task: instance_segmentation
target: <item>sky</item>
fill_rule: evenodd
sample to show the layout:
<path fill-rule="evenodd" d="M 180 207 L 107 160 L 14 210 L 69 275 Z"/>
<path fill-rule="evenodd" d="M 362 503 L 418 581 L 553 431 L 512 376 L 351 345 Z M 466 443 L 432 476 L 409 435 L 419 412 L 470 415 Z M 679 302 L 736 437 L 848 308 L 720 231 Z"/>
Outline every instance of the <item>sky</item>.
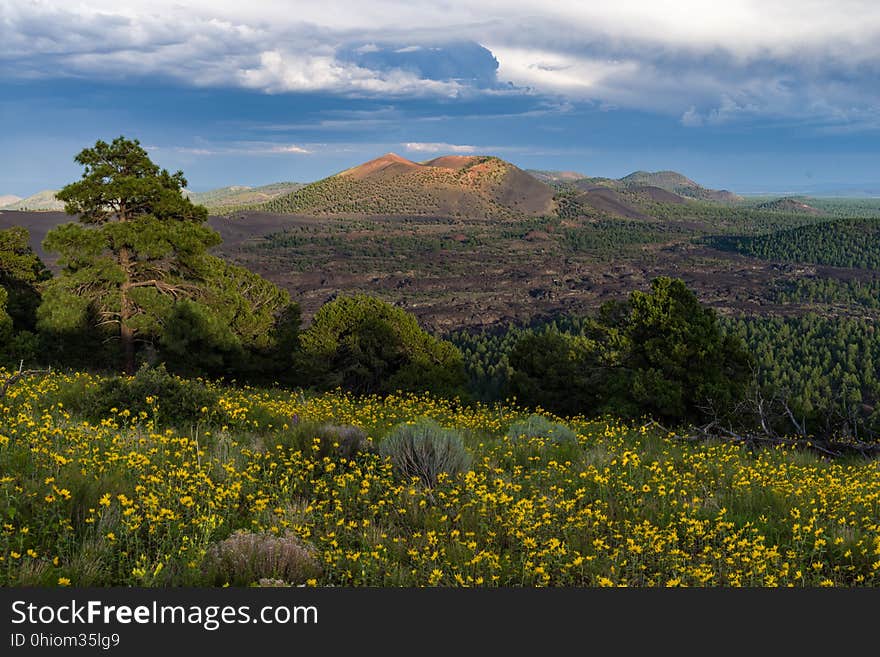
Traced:
<path fill-rule="evenodd" d="M 880 195 L 880 4 L 870 0 L 728 0 L 716 4 L 697 0 L 588 2 L 565 0 L 544 3 L 515 0 L 304 1 L 144 0 L 0 0 L 0 194 L 27 195 L 73 182 L 82 173 L 73 158 L 83 148 L 120 135 L 141 141 L 154 161 L 170 170 L 182 169 L 195 192 L 232 184 L 257 185 L 280 181 L 313 181 L 390 151 L 418 161 L 446 153 L 493 154 L 524 168 L 572 170 L 595 176 L 621 177 L 635 170 L 677 170 L 707 186 L 745 193 L 834 193 L 864 190 Z"/>

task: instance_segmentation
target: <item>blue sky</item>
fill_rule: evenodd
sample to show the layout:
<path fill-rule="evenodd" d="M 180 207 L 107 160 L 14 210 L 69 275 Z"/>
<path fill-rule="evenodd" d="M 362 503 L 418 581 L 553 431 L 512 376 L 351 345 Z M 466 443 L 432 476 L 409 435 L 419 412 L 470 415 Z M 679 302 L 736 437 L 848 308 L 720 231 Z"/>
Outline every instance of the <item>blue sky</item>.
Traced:
<path fill-rule="evenodd" d="M 874 2 L 843 2 L 729 0 L 720 8 L 698 1 L 588 3 L 562 0 L 552 3 L 447 0 L 291 2 L 125 1 L 86 0 L 76 3 L 0 0 L 0 187 L 0 194 L 26 195 L 73 181 L 80 173 L 72 158 L 82 147 L 120 135 L 139 139 L 161 166 L 183 169 L 194 191 L 232 184 L 258 185 L 281 180 L 311 181 L 392 150 L 417 161 L 450 152 L 495 154 L 525 168 L 566 169 L 616 178 L 637 169 L 676 169 L 706 185 L 741 192 L 824 192 L 858 188 L 880 191 L 880 9 Z"/>

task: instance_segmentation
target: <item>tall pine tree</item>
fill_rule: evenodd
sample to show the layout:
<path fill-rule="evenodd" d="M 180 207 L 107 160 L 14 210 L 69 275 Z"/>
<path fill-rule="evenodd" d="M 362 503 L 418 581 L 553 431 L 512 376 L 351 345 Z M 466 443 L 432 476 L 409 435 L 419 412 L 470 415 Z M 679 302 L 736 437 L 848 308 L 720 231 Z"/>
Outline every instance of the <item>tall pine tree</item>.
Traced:
<path fill-rule="evenodd" d="M 122 364 L 127 373 L 134 372 L 136 341 L 140 336 L 158 332 L 158 324 L 177 300 L 195 296 L 208 273 L 209 259 L 204 256 L 209 248 L 220 243 L 220 235 L 205 225 L 208 210 L 191 202 L 181 193 L 187 183 L 181 171 L 172 174 L 153 163 L 138 141 L 119 137 L 109 144 L 101 141 L 79 153 L 74 160 L 85 168 L 81 180 L 65 186 L 56 196 L 64 202 L 66 213 L 79 216 L 79 222 L 62 225 L 50 231 L 44 242 L 45 249 L 60 253 L 61 274 L 48 284 L 40 312 L 41 325 L 51 330 L 71 329 L 92 321 L 119 338 Z"/>

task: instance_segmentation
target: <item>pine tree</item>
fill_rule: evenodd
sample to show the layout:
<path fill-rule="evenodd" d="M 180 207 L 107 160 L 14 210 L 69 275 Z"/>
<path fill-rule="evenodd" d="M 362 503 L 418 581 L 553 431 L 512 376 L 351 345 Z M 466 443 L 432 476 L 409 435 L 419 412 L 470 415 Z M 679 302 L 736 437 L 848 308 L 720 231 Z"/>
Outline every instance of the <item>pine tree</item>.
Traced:
<path fill-rule="evenodd" d="M 39 285 L 51 276 L 39 258 L 30 247 L 28 231 L 22 227 L 16 226 L 5 230 L 0 230 L 0 359 L 17 362 L 32 357 L 36 350 L 36 337 L 33 333 L 36 325 L 36 312 L 40 299 Z"/>
<path fill-rule="evenodd" d="M 206 250 L 220 242 L 220 235 L 205 225 L 208 210 L 190 202 L 181 192 L 187 183 L 181 171 L 172 174 L 153 163 L 138 141 L 119 137 L 110 144 L 100 141 L 79 153 L 74 160 L 85 168 L 81 180 L 65 186 L 56 196 L 64 202 L 67 214 L 79 215 L 79 223 L 65 224 L 50 231 L 44 242 L 45 249 L 60 253 L 61 275 L 49 284 L 40 313 L 42 325 L 48 329 L 83 323 L 90 313 L 98 324 L 120 339 L 123 368 L 129 374 L 135 370 L 135 342 L 140 335 L 157 331 L 159 318 L 179 299 L 193 296 L 206 275 Z"/>
<path fill-rule="evenodd" d="M 749 378 L 750 357 L 741 341 L 733 336 L 723 334 L 713 310 L 702 305 L 681 279 L 660 276 L 652 281 L 650 293 L 636 291 L 629 296 L 628 313 L 621 328 L 625 343 L 621 363 L 629 393 L 644 410 L 653 415 L 674 420 L 692 419 L 706 412 L 702 405 L 717 410 L 730 407 L 743 394 Z"/>

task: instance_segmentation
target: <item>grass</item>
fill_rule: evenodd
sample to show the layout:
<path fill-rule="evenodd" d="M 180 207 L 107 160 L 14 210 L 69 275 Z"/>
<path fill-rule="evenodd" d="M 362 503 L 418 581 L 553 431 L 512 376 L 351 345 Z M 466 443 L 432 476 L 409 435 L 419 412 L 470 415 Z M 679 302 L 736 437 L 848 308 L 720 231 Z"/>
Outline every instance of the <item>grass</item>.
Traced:
<path fill-rule="evenodd" d="M 243 388 L 215 388 L 222 413 L 191 426 L 162 428 L 150 417 L 119 410 L 95 423 L 79 418 L 58 402 L 65 387 L 92 377 L 57 374 L 13 387 L 0 411 L 0 586 L 110 585 L 185 586 L 282 582 L 286 576 L 313 586 L 831 586 L 877 585 L 880 575 L 880 473 L 876 462 L 856 460 L 831 462 L 785 448 L 751 451 L 727 444 L 684 444 L 652 429 L 609 419 L 562 418 L 576 435 L 575 444 L 539 435 L 508 437 L 510 427 L 531 413 L 509 405 L 473 406 L 424 396 L 356 397 L 341 393 L 305 398 L 299 394 Z M 464 473 L 439 475 L 435 486 L 401 478 L 377 448 L 394 425 L 424 417 L 457 431 L 474 462 Z M 328 449 L 326 425 L 359 427 L 366 435 L 364 448 L 353 451 Z M 263 550 L 270 567 L 250 570 L 232 558 L 217 559 L 239 543 L 254 551 Z M 277 566 L 284 553 L 292 566 Z"/>

